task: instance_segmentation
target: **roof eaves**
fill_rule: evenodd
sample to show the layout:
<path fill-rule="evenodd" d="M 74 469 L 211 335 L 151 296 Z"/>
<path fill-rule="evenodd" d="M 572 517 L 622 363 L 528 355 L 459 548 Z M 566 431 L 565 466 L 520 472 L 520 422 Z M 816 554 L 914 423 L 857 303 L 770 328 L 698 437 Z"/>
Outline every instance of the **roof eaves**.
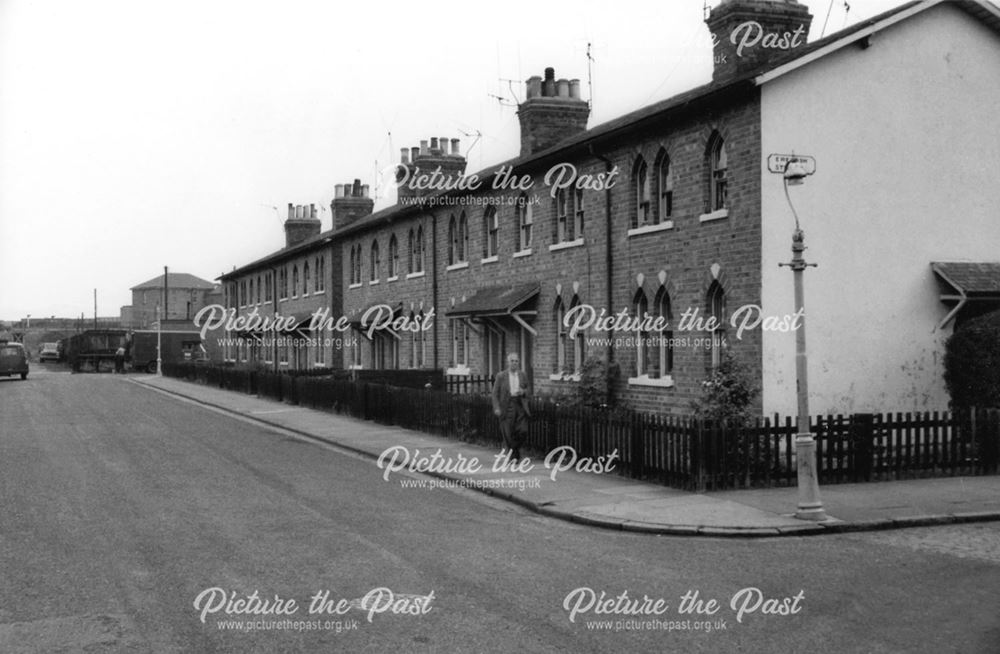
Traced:
<path fill-rule="evenodd" d="M 763 85 L 843 48 L 871 36 L 876 33 L 929 9 L 944 4 L 954 4 L 975 18 L 985 22 L 996 31 L 1000 33 L 1000 8 L 985 0 L 914 0 L 845 29 L 810 45 L 805 51 L 758 74 L 754 80 L 757 85 Z"/>

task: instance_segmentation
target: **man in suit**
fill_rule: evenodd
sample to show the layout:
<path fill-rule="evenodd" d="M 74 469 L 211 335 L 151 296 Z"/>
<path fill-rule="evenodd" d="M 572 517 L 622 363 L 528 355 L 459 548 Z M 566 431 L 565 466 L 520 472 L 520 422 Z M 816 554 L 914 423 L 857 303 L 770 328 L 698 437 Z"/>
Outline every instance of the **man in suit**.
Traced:
<path fill-rule="evenodd" d="M 500 419 L 501 432 L 505 446 L 510 449 L 512 460 L 517 461 L 521 459 L 520 447 L 528 435 L 528 418 L 530 414 L 527 399 L 531 394 L 527 376 L 520 368 L 519 356 L 513 353 L 507 356 L 508 368 L 498 374 L 495 380 L 492 393 L 492 402 L 495 415 Z"/>

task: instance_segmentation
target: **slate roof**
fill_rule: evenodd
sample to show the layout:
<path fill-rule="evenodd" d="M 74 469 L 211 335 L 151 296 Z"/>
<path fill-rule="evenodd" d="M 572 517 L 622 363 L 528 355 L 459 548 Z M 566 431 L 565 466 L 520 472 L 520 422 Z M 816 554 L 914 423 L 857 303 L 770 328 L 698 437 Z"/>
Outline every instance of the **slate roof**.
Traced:
<path fill-rule="evenodd" d="M 205 289 L 210 290 L 216 287 L 214 283 L 187 273 L 168 273 L 168 289 Z M 151 289 L 162 290 L 164 277 L 162 274 L 158 276 L 131 288 L 130 290 L 142 290 Z"/>
<path fill-rule="evenodd" d="M 456 317 L 492 315 L 507 315 L 539 294 L 541 286 L 537 283 L 527 283 L 529 284 L 507 285 L 482 288 L 464 302 L 447 311 L 446 315 Z"/>
<path fill-rule="evenodd" d="M 980 297 L 985 296 L 1000 297 L 1000 262 L 931 262 L 932 269 L 957 290 L 969 297 Z"/>

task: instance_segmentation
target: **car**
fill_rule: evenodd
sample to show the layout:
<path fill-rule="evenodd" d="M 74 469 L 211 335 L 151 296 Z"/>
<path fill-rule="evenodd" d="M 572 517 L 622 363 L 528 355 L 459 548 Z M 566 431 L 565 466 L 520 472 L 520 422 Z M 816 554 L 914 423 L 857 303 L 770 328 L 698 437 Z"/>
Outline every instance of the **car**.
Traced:
<path fill-rule="evenodd" d="M 23 381 L 27 378 L 29 371 L 29 367 L 27 353 L 24 347 L 21 343 L 11 342 L 2 342 L 0 345 L 0 376 L 7 376 L 20 375 Z"/>
<path fill-rule="evenodd" d="M 48 360 L 53 361 L 59 361 L 59 356 L 58 343 L 54 342 L 43 343 L 39 354 L 39 361 L 44 362 Z"/>

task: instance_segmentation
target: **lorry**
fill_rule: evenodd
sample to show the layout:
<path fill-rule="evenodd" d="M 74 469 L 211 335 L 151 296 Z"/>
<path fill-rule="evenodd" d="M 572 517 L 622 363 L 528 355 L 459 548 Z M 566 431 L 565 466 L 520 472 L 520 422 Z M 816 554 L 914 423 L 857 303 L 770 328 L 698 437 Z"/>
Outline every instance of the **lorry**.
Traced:
<path fill-rule="evenodd" d="M 126 350 L 126 362 L 130 364 L 132 369 L 155 373 L 157 368 L 157 345 L 159 337 L 162 362 L 171 363 L 190 361 L 207 361 L 207 355 L 199 332 L 194 330 L 183 330 L 171 329 L 162 331 L 150 330 L 136 330 L 131 332 Z"/>
<path fill-rule="evenodd" d="M 65 340 L 65 354 L 74 373 L 87 369 L 91 369 L 96 372 L 100 371 L 102 367 L 113 369 L 116 352 L 120 348 L 126 346 L 128 339 L 128 331 L 119 329 L 90 329 L 74 335 Z"/>

